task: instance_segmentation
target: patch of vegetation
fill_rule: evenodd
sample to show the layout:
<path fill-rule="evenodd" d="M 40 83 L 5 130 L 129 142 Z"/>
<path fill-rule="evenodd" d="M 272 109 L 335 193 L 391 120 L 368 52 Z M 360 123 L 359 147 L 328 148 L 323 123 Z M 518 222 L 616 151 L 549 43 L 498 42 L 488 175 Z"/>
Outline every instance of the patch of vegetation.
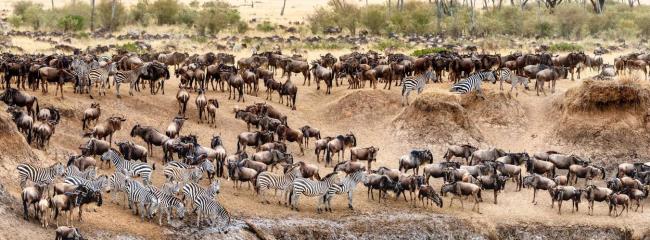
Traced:
<path fill-rule="evenodd" d="M 584 49 L 581 45 L 573 43 L 561 42 L 562 43 L 558 43 L 552 44 L 549 48 L 549 50 L 552 52 L 566 52 L 579 51 L 583 51 Z"/>
<path fill-rule="evenodd" d="M 385 39 L 376 43 L 372 48 L 376 50 L 382 51 L 385 49 L 406 49 L 410 47 L 410 45 L 401 41 L 393 39 Z"/>
<path fill-rule="evenodd" d="M 261 23 L 256 25 L 256 29 L 259 31 L 266 32 L 271 32 L 276 30 L 276 26 L 267 21 L 265 21 Z"/>
<path fill-rule="evenodd" d="M 439 53 L 447 51 L 447 48 L 435 47 L 433 48 L 419 49 L 412 52 L 411 55 L 417 57 L 423 56 L 425 55 Z"/>
<path fill-rule="evenodd" d="M 62 28 L 64 32 L 71 31 L 79 31 L 83 29 L 84 25 L 84 18 L 80 16 L 76 15 L 68 15 L 64 17 L 59 19 L 57 25 L 61 28 Z"/>
<path fill-rule="evenodd" d="M 345 49 L 349 49 L 353 46 L 350 44 L 338 42 L 337 42 L 321 41 L 323 42 L 312 43 L 308 43 L 304 44 L 303 48 L 311 50 L 332 50 Z"/>
<path fill-rule="evenodd" d="M 139 54 L 141 54 L 145 52 L 141 47 L 133 42 L 128 42 L 117 47 L 117 49 L 122 51 L 131 52 Z"/>

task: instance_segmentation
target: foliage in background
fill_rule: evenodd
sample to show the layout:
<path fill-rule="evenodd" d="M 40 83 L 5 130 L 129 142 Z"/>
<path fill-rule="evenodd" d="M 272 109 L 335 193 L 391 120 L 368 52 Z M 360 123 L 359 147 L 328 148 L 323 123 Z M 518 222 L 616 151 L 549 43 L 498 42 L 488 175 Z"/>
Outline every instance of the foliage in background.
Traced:
<path fill-rule="evenodd" d="M 436 53 L 440 53 L 446 51 L 447 51 L 447 49 L 439 47 L 435 47 L 433 48 L 419 49 L 412 52 L 411 55 L 414 56 L 418 57 L 430 54 Z"/>
<path fill-rule="evenodd" d="M 562 43 L 558 43 L 552 44 L 549 48 L 549 50 L 552 52 L 566 52 L 579 51 L 583 51 L 584 49 L 581 45 L 573 43 L 561 42 Z"/>

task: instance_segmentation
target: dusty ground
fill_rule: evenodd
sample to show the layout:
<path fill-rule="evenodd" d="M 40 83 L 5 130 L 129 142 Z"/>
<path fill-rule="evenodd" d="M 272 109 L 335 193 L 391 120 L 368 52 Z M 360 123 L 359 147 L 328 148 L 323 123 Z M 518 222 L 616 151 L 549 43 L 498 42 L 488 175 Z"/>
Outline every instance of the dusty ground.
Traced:
<path fill-rule="evenodd" d="M 447 197 L 444 209 L 414 209 L 401 200 L 378 204 L 365 198 L 365 188 L 359 188 L 355 194 L 355 211 L 346 210 L 345 197 L 334 198 L 334 214 L 315 215 L 315 199 L 302 198 L 300 212 L 293 212 L 282 206 L 260 204 L 252 190 L 234 190 L 231 183 L 222 179 L 222 192 L 219 199 L 236 218 L 262 217 L 267 218 L 309 218 L 334 220 L 360 215 L 370 216 L 388 212 L 402 212 L 406 213 L 429 212 L 453 216 L 477 226 L 487 225 L 490 232 L 503 224 L 538 223 L 546 225 L 565 226 L 578 225 L 626 227 L 633 230 L 634 236 L 640 237 L 650 223 L 649 213 L 631 212 L 625 217 L 612 221 L 604 204 L 596 204 L 596 216 L 587 216 L 584 210 L 573 214 L 565 209 L 560 217 L 555 209 L 550 209 L 548 196 L 542 193 L 540 203 L 536 206 L 530 203 L 532 193 L 529 189 L 516 193 L 513 185 L 508 186 L 506 193 L 500 196 L 498 205 L 492 204 L 491 192 L 484 192 L 485 201 L 481 206 L 481 214 L 470 212 L 469 205 L 462 210 L 458 203 L 449 209 Z M 397 158 L 412 148 L 428 147 L 433 149 L 436 161 L 442 158 L 444 145 L 433 141 L 408 139 L 393 127 L 393 120 L 405 110 L 399 104 L 399 87 L 389 91 L 378 89 L 348 90 L 343 87 L 335 88 L 329 96 L 311 86 L 300 86 L 298 100 L 298 111 L 291 111 L 286 107 L 277 103 L 277 94 L 269 103 L 289 116 L 290 126 L 297 127 L 307 124 L 321 129 L 323 136 L 330 136 L 351 131 L 356 134 L 359 146 L 379 146 L 381 150 L 377 162 L 373 166 L 397 167 Z M 153 96 L 145 92 L 139 93 L 132 97 L 116 98 L 111 89 L 108 96 L 90 99 L 87 95 L 74 95 L 70 86 L 65 88 L 65 100 L 50 94 L 34 93 L 39 99 L 40 107 L 53 105 L 63 111 L 63 122 L 58 126 L 51 145 L 46 151 L 34 150 L 43 165 L 59 160 L 65 152 L 78 152 L 77 147 L 85 140 L 81 138 L 81 112 L 92 102 L 99 102 L 102 106 L 104 117 L 114 114 L 125 114 L 127 121 L 123 129 L 114 136 L 114 140 L 131 139 L 128 135 L 133 125 L 138 123 L 164 129 L 177 112 L 174 95 L 177 89 L 177 79 L 173 78 L 166 86 L 166 94 Z M 481 147 L 493 146 L 500 147 L 514 152 L 525 151 L 531 152 L 552 149 L 571 152 L 581 152 L 576 147 L 551 141 L 552 137 L 551 124 L 556 118 L 550 114 L 553 100 L 561 97 L 567 89 L 578 86 L 582 81 L 560 80 L 555 94 L 538 98 L 533 91 L 525 91 L 515 98 L 501 96 L 497 85 L 486 84 L 488 100 L 495 96 L 502 101 L 516 105 L 516 111 L 523 111 L 521 123 L 493 123 L 493 117 L 470 117 L 484 138 Z M 106 237 L 122 234 L 141 236 L 145 238 L 159 238 L 172 233 L 170 229 L 142 221 L 121 206 L 109 203 L 107 195 L 105 205 L 88 214 L 85 222 L 78 224 L 84 231 Z M 222 134 L 229 154 L 235 152 L 235 136 L 246 129 L 245 124 L 233 118 L 232 107 L 266 101 L 264 97 L 246 96 L 246 103 L 238 103 L 227 99 L 225 93 L 210 91 L 208 97 L 218 99 L 221 105 L 217 117 L 217 128 L 196 122 L 198 115 L 192 99 L 188 112 L 189 119 L 182 132 L 197 134 L 201 144 L 206 145 L 213 134 Z M 19 189 L 14 165 L 26 159 L 15 159 L 4 165 L 7 173 L 0 175 L 4 185 L 13 196 L 19 198 Z M 447 94 L 450 83 L 429 84 L 421 97 Z M 315 163 L 313 146 L 309 146 L 304 155 L 295 159 Z M 154 183 L 159 184 L 163 183 L 162 173 L 159 167 L 154 174 Z M 153 160 L 159 163 L 162 153 L 161 148 L 155 148 Z M 289 143 L 291 153 L 299 154 L 298 146 Z M 320 164 L 323 174 L 332 171 Z M 461 102 L 478 102 L 472 99 L 459 99 Z M 310 58 L 317 56 L 322 52 L 311 52 Z M 436 136 L 437 132 L 426 132 L 422 134 Z M 469 104 L 467 108 L 470 113 L 476 112 Z M 434 186 L 440 187 L 441 181 L 433 181 Z M 582 76 L 594 75 L 590 71 Z M 138 139 L 137 144 L 145 144 Z M 302 79 L 297 77 L 299 85 Z M 462 97 L 450 96 L 457 99 Z"/>

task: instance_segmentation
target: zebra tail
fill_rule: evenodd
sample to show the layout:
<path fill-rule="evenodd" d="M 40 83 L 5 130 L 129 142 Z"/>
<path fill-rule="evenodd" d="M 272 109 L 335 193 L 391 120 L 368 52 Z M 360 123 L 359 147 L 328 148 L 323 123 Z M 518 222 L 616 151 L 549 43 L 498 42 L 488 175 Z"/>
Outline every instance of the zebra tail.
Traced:
<path fill-rule="evenodd" d="M 156 164 L 155 161 L 152 165 L 152 170 L 156 170 Z M 145 160 L 145 162 L 146 162 L 146 161 Z"/>
<path fill-rule="evenodd" d="M 37 115 L 39 111 L 40 113 L 40 109 L 39 105 L 38 100 L 35 96 L 34 99 L 34 100 L 36 104 L 36 112 L 33 112 L 33 116 L 34 114 L 33 118 L 36 119 L 36 115 Z"/>
<path fill-rule="evenodd" d="M 402 83 L 402 89 L 401 94 L 403 97 L 406 91 L 406 85 Z"/>

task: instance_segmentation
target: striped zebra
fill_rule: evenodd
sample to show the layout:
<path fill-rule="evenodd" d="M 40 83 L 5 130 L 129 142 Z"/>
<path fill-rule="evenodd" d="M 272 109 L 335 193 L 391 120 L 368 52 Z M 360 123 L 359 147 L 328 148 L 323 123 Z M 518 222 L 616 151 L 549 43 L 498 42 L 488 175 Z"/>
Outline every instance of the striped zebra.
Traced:
<path fill-rule="evenodd" d="M 96 68 L 89 71 L 88 76 L 88 78 L 90 82 L 99 83 L 100 85 L 99 95 L 106 95 L 106 88 L 109 87 L 109 77 L 110 75 L 114 75 L 117 71 L 116 63 L 111 63 L 109 64 L 104 65 L 106 66 Z"/>
<path fill-rule="evenodd" d="M 149 186 L 150 189 L 159 201 L 159 214 L 158 212 L 159 220 L 159 225 L 162 225 L 162 220 L 163 214 L 167 214 L 167 222 L 169 223 L 171 219 L 171 213 L 175 210 L 178 218 L 182 220 L 185 214 L 185 207 L 182 201 L 175 196 L 161 189 L 159 189 L 153 186 Z"/>
<path fill-rule="evenodd" d="M 493 72 L 478 72 L 459 82 L 453 85 L 450 91 L 456 93 L 465 94 L 475 90 L 478 94 L 482 96 L 481 85 L 482 81 L 488 80 L 492 82 L 492 83 L 496 83 L 496 78 Z"/>
<path fill-rule="evenodd" d="M 130 84 L 129 91 L 129 95 L 133 97 L 133 91 L 135 88 L 139 78 L 140 74 L 140 68 L 136 68 L 136 69 L 126 71 L 122 71 L 118 70 L 115 74 L 114 79 L 114 84 L 116 87 L 117 97 L 121 99 L 120 91 L 119 91 L 121 83 L 128 83 Z"/>
<path fill-rule="evenodd" d="M 30 164 L 19 164 L 16 168 L 19 174 L 21 188 L 24 188 L 27 180 L 31 181 L 38 184 L 51 184 L 56 177 L 65 175 L 65 168 L 62 163 L 58 162 L 46 168 L 37 167 Z"/>
<path fill-rule="evenodd" d="M 91 180 L 80 177 L 71 176 L 67 176 L 64 182 L 68 184 L 79 186 L 85 186 L 94 191 L 100 191 L 109 187 L 109 180 L 108 176 L 104 175 L 102 175 L 97 178 L 92 180 Z"/>
<path fill-rule="evenodd" d="M 220 190 L 220 185 L 219 181 L 214 181 L 207 190 L 199 185 L 200 184 L 194 183 L 188 183 L 183 186 L 182 191 L 183 199 L 182 197 L 183 202 L 189 201 L 188 206 L 192 204 L 197 197 L 202 196 L 207 196 L 213 199 L 219 194 Z"/>
<path fill-rule="evenodd" d="M 204 196 L 198 196 L 194 201 L 195 208 L 194 211 L 197 215 L 197 227 L 200 227 L 201 217 L 202 216 L 210 221 L 211 226 L 214 218 L 219 217 L 223 219 L 227 219 L 226 227 L 230 224 L 231 216 L 224 207 L 212 198 L 208 196 L 202 195 Z"/>
<path fill-rule="evenodd" d="M 77 177 L 87 179 L 92 179 L 96 177 L 96 172 L 95 168 L 89 168 L 83 171 L 79 170 L 79 168 L 74 165 L 71 165 L 66 168 L 66 171 L 65 176 L 68 177 Z"/>
<path fill-rule="evenodd" d="M 86 62 L 82 60 L 77 58 L 72 61 L 71 65 L 72 71 L 76 78 L 75 89 L 75 93 L 83 94 L 84 90 L 88 93 L 90 93 L 91 85 L 89 81 L 88 74 L 90 71 L 90 66 Z"/>
<path fill-rule="evenodd" d="M 139 161 L 135 161 L 127 160 L 123 159 L 121 155 L 112 149 L 104 153 L 101 157 L 101 161 L 111 161 L 116 168 L 116 171 L 121 171 L 126 170 L 126 171 L 130 177 L 138 176 L 143 178 L 143 183 L 147 184 L 147 185 L 151 183 L 151 175 L 153 170 L 155 170 L 155 162 L 153 167 L 145 163 Z"/>
<path fill-rule="evenodd" d="M 166 166 L 172 166 L 185 169 L 196 167 L 198 166 L 202 171 L 205 171 L 210 181 L 212 180 L 212 176 L 216 173 L 215 168 L 212 162 L 208 160 L 204 160 L 206 161 L 202 161 L 199 165 L 192 165 L 181 162 L 175 161 L 171 161 L 166 164 Z"/>
<path fill-rule="evenodd" d="M 303 178 L 298 178 L 294 180 L 290 198 L 291 208 L 293 210 L 299 211 L 298 207 L 299 197 L 302 195 L 309 197 L 322 197 L 333 184 L 336 184 L 336 180 L 338 179 L 338 172 L 332 172 L 319 181 Z"/>
<path fill-rule="evenodd" d="M 199 167 L 181 168 L 171 165 L 169 165 L 164 167 L 163 173 L 165 177 L 168 182 L 181 182 L 186 183 L 191 182 L 198 183 L 202 176 L 202 169 Z"/>
<path fill-rule="evenodd" d="M 128 201 L 128 198 L 126 195 L 126 180 L 129 179 L 128 175 L 120 171 L 115 171 L 113 175 L 109 178 L 112 197 L 112 198 L 111 202 L 115 203 L 116 201 L 118 192 L 122 192 L 124 194 L 124 198 L 125 202 Z M 124 205 L 126 207 L 128 204 L 128 202 Z"/>
<path fill-rule="evenodd" d="M 274 195 L 277 199 L 277 191 L 279 190 L 283 191 L 287 189 L 296 178 L 302 175 L 299 166 L 294 166 L 283 175 L 280 175 L 267 171 L 260 173 L 257 178 L 255 186 L 255 190 L 262 200 L 262 202 L 270 203 L 266 198 L 265 194 L 265 190 L 275 189 Z M 278 198 L 279 205 L 281 202 Z"/>
<path fill-rule="evenodd" d="M 348 197 L 348 207 L 353 210 L 352 200 L 353 202 L 353 194 L 356 187 L 358 183 L 366 181 L 367 174 L 365 170 L 359 170 L 347 176 L 342 180 L 340 184 L 334 184 L 329 188 L 319 204 L 319 210 L 322 203 L 326 211 L 332 212 L 331 204 L 331 200 L 334 196 L 338 194 L 347 193 Z"/>
<path fill-rule="evenodd" d="M 495 75 L 500 82 L 500 90 L 503 90 L 503 82 L 510 83 L 511 87 L 510 91 L 511 93 L 513 89 L 517 89 L 517 94 L 518 96 L 518 91 L 517 86 L 519 85 L 523 85 L 525 89 L 529 89 L 528 84 L 528 78 L 518 76 L 511 71 L 510 69 L 506 68 L 501 68 L 495 71 Z"/>
<path fill-rule="evenodd" d="M 147 216 L 150 220 L 154 214 L 156 214 L 159 204 L 159 200 L 150 188 L 146 187 L 138 181 L 133 179 L 127 179 L 125 181 L 127 197 L 128 197 L 128 205 L 132 210 L 135 215 L 140 214 L 142 221 L 144 221 L 145 213 Z"/>
<path fill-rule="evenodd" d="M 408 97 L 411 91 L 416 90 L 419 95 L 424 89 L 427 82 L 431 79 L 433 79 L 434 75 L 433 71 L 428 70 L 423 74 L 411 76 L 406 76 L 402 82 L 402 105 L 407 104 L 405 105 L 409 105 Z"/>

